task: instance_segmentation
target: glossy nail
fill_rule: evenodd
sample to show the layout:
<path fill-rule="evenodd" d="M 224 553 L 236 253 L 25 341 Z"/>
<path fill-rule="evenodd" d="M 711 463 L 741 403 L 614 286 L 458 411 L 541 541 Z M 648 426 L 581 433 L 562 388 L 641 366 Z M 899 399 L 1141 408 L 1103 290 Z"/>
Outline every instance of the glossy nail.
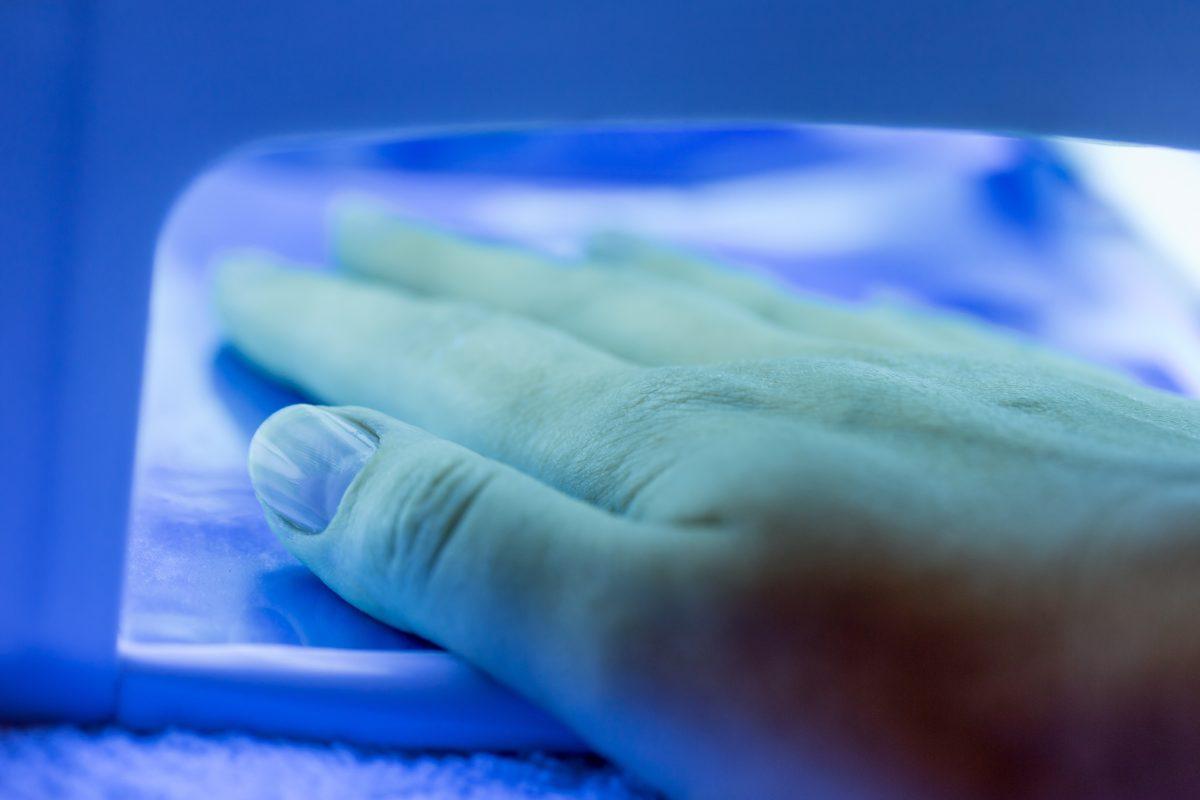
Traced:
<path fill-rule="evenodd" d="M 305 533 L 319 533 L 326 528 L 335 515 L 344 493 L 379 445 L 373 434 L 335 413 L 310 405 L 296 405 L 278 412 L 265 422 L 256 433 L 250 446 L 249 467 L 252 483 L 261 502 L 293 527 Z"/>

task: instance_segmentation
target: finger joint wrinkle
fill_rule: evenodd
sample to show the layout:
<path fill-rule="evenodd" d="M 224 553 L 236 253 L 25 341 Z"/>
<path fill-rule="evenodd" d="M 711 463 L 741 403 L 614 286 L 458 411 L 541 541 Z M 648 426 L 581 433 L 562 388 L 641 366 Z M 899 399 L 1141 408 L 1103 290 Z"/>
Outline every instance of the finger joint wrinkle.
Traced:
<path fill-rule="evenodd" d="M 410 579 L 431 580 L 451 542 L 461 534 L 465 520 L 495 476 L 494 471 L 481 468 L 462 459 L 448 459 L 445 463 L 414 477 L 414 485 L 400 489 L 405 499 L 394 530 L 390 532 L 388 550 L 384 557 L 391 566 Z"/>

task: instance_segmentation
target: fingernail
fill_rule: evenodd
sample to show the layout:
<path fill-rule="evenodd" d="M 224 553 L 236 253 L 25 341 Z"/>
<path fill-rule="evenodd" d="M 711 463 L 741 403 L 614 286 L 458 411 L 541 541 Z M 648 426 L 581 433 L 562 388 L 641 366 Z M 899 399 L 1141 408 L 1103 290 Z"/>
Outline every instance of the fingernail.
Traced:
<path fill-rule="evenodd" d="M 338 415 L 314 406 L 297 404 L 278 412 L 266 421 L 255 434 L 250 447 L 249 468 L 252 483 L 261 502 L 297 529 L 309 533 L 319 533 L 325 529 L 336 513 L 344 493 L 378 446 L 378 441 L 371 433 Z"/>

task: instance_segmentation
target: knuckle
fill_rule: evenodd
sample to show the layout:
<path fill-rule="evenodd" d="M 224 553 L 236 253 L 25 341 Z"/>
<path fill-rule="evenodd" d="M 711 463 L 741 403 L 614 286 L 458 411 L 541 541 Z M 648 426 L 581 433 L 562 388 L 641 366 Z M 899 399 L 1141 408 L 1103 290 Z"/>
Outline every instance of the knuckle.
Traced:
<path fill-rule="evenodd" d="M 572 429 L 571 446 L 557 448 L 566 454 L 558 472 L 578 476 L 578 484 L 570 490 L 613 512 L 635 514 L 662 475 L 671 470 L 681 456 L 680 443 L 689 439 L 698 425 L 703 427 L 711 414 L 750 404 L 749 389 L 708 369 L 689 367 L 639 369 L 620 382 L 610 383 L 596 390 L 585 405 L 586 415 Z"/>
<path fill-rule="evenodd" d="M 433 312 L 425 323 L 422 340 L 428 350 L 428 357 L 444 358 L 463 350 L 470 351 L 474 346 L 492 341 L 496 335 L 497 320 L 496 315 L 479 306 L 464 302 L 430 302 Z"/>
<path fill-rule="evenodd" d="M 564 270 L 555 279 L 553 290 L 532 295 L 529 300 L 536 315 L 555 325 L 566 326 L 593 317 L 612 304 L 613 293 L 610 286 L 590 272 Z"/>
<path fill-rule="evenodd" d="M 648 429 L 659 429 L 674 418 L 701 412 L 749 407 L 754 404 L 756 395 L 752 386 L 718 370 L 689 367 L 666 367 L 643 370 L 610 391 L 604 399 L 602 421 L 610 433 L 633 429 L 641 436 Z"/>
<path fill-rule="evenodd" d="M 392 486 L 393 506 L 385 528 L 374 539 L 376 551 L 370 555 L 397 584 L 419 590 L 437 570 L 447 551 L 462 534 L 480 497 L 494 476 L 494 471 L 457 452 L 441 452 L 438 448 L 422 454 L 420 466 L 406 471 Z"/>

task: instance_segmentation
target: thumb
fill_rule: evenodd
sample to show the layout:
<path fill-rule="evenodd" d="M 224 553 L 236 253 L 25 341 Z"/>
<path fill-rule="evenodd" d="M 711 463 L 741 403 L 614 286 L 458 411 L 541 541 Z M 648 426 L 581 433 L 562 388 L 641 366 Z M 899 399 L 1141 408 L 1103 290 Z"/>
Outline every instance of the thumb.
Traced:
<path fill-rule="evenodd" d="M 660 550 L 669 544 L 651 526 L 617 517 L 565 495 L 513 469 L 419 429 L 366 409 L 297 405 L 278 411 L 258 429 L 250 449 L 250 474 L 271 526 L 289 550 L 344 599 L 380 620 L 417 633 L 456 652 L 540 703 L 577 722 L 597 687 L 607 683 L 597 671 L 611 664 L 612 632 L 628 629 L 630 617 L 647 613 L 644 606 L 632 601 L 661 568 Z"/>

